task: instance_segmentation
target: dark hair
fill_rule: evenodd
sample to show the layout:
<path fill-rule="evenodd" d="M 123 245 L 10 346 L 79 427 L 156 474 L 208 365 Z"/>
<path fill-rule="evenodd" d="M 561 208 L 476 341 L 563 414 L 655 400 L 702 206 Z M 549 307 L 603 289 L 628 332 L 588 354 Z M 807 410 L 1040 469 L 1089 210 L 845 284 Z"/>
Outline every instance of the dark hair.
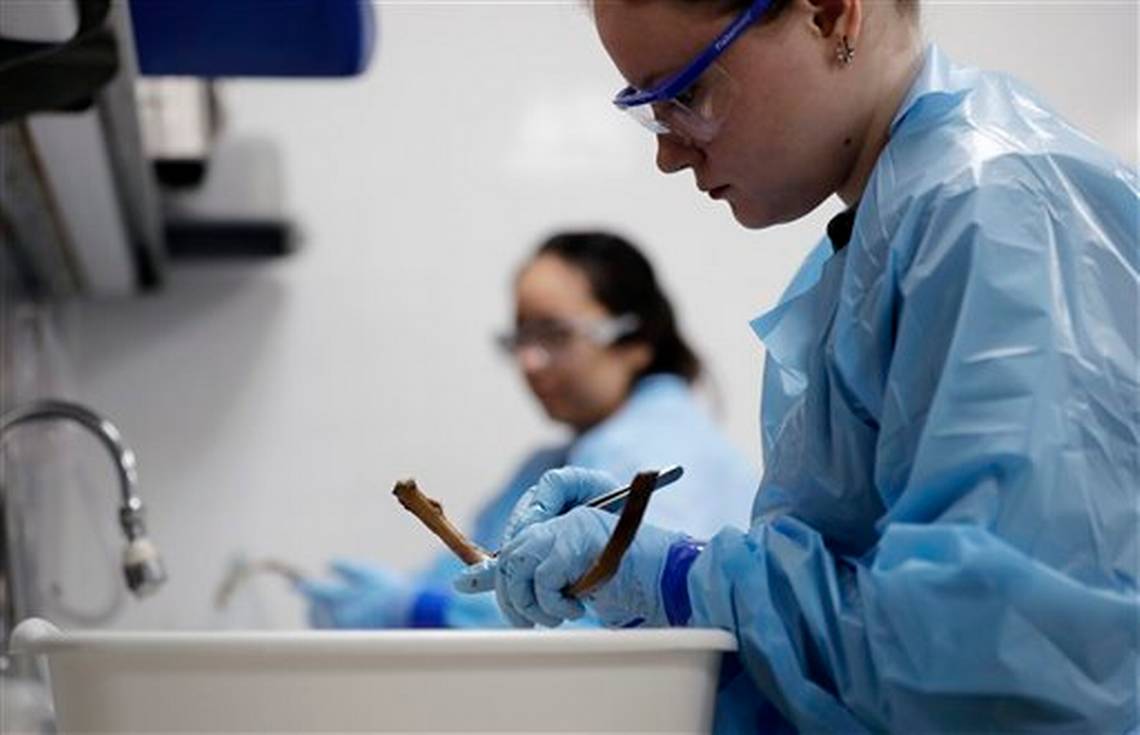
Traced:
<path fill-rule="evenodd" d="M 637 377 L 658 373 L 672 373 L 691 383 L 695 381 L 702 371 L 700 360 L 679 333 L 671 304 L 659 286 L 651 264 L 637 248 L 622 237 L 602 231 L 561 232 L 550 237 L 536 250 L 535 257 L 553 255 L 581 270 L 590 284 L 594 296 L 612 315 L 633 314 L 639 319 L 637 330 L 621 339 L 619 343 L 643 341 L 653 349 L 653 360 Z"/>

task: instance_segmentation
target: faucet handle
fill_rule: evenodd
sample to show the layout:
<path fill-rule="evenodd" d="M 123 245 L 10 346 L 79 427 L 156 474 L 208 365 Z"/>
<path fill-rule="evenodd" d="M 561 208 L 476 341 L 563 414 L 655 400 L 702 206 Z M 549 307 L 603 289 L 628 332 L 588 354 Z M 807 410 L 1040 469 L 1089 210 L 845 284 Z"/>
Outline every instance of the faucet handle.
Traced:
<path fill-rule="evenodd" d="M 156 591 L 166 580 L 166 572 L 157 549 L 144 535 L 131 540 L 124 551 L 123 566 L 127 585 L 137 597 L 145 597 Z"/>

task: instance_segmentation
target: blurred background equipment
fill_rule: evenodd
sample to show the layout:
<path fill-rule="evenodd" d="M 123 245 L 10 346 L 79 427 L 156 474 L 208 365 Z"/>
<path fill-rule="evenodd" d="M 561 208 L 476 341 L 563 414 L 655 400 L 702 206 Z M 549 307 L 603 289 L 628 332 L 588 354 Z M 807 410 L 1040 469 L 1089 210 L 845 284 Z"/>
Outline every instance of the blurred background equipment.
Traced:
<path fill-rule="evenodd" d="M 213 89 L 220 79 L 240 77 L 346 77 L 363 73 L 374 50 L 376 25 L 372 3 L 355 0 L 257 0 L 235 3 L 218 0 L 61 0 L 2 4 L 0 47 L 0 154 L 4 162 L 0 204 L 3 226 L 5 283 L 17 283 L 22 291 L 54 298 L 86 294 L 127 294 L 160 286 L 169 258 L 278 255 L 291 251 L 292 229 L 286 218 L 243 215 L 240 189 L 228 197 L 239 200 L 220 217 L 194 205 L 192 191 L 208 186 L 215 139 L 224 118 Z M 275 174 L 279 169 L 271 160 L 264 163 Z"/>
<path fill-rule="evenodd" d="M 0 156 L 4 160 L 0 207 L 3 223 L 5 282 L 17 281 L 24 289 L 38 296 L 63 297 L 84 293 L 127 293 L 159 284 L 164 260 L 158 192 L 143 152 L 132 87 L 137 74 L 125 4 L 101 0 L 86 2 L 0 3 L 1 50 L 0 83 L 5 101 L 0 111 Z"/>
<path fill-rule="evenodd" d="M 141 73 L 148 76 L 243 77 L 331 77 L 354 76 L 366 70 L 376 38 L 372 3 L 355 0 L 245 0 L 131 0 L 130 6 Z"/>
<path fill-rule="evenodd" d="M 46 396 L 78 397 L 85 392 L 68 378 L 72 355 L 60 346 L 65 306 L 89 309 L 165 285 L 175 260 L 185 255 L 279 254 L 290 251 L 292 224 L 281 208 L 281 168 L 274 146 L 216 147 L 224 117 L 215 90 L 223 79 L 247 76 L 343 78 L 364 71 L 374 48 L 373 4 L 359 0 L 300 0 L 228 3 L 191 0 L 128 3 L 121 0 L 29 0 L 0 3 L 0 406 L 4 429 L 35 418 L 66 416 L 97 432 L 117 455 L 125 502 L 118 523 L 129 539 L 124 561 L 128 584 L 137 594 L 149 590 L 165 577 L 153 546 L 143 537 L 141 512 L 124 452 L 103 423 L 72 404 L 36 404 Z M 87 485 L 103 485 L 85 464 L 90 442 L 72 442 L 74 431 L 21 430 L 0 458 L 0 506 L 4 522 L 0 542 L 0 631 L 5 637 L 17 616 L 40 615 L 82 627 L 102 625 L 128 607 L 123 585 L 106 571 L 106 552 L 117 533 Z M 0 657 L 0 731 L 49 731 L 51 715 L 38 678 Z M 212 170 L 243 172 L 238 186 L 217 194 Z M 222 217 L 209 204 L 222 199 L 229 204 Z"/>

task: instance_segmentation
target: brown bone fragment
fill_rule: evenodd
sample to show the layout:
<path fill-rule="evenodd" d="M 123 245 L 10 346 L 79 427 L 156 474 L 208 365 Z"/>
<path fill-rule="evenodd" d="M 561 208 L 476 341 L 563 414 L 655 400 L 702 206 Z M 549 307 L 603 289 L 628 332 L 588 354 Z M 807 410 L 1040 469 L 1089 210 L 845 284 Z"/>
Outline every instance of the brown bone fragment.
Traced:
<path fill-rule="evenodd" d="M 620 515 L 611 537 L 595 562 L 577 581 L 563 589 L 563 594 L 569 597 L 582 597 L 611 578 L 617 571 L 624 555 L 633 540 L 640 525 L 649 501 L 650 496 L 656 485 L 658 472 L 638 472 L 630 486 L 630 494 Z"/>
<path fill-rule="evenodd" d="M 464 534 L 447 519 L 439 502 L 424 495 L 412 479 L 398 481 L 394 488 L 393 493 L 402 505 L 422 522 L 436 535 L 462 560 L 469 565 L 476 564 L 490 558 L 490 554 L 466 538 Z"/>

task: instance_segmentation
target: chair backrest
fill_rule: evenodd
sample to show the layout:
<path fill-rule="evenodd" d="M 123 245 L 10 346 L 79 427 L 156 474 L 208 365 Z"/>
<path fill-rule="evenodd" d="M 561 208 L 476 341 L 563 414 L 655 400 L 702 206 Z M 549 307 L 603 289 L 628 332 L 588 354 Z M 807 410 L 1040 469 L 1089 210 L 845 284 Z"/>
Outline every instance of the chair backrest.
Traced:
<path fill-rule="evenodd" d="M 129 0 L 140 69 L 143 75 L 182 75 L 208 77 L 332 77 L 357 75 L 365 70 L 372 55 L 376 37 L 376 21 L 371 0 Z"/>

